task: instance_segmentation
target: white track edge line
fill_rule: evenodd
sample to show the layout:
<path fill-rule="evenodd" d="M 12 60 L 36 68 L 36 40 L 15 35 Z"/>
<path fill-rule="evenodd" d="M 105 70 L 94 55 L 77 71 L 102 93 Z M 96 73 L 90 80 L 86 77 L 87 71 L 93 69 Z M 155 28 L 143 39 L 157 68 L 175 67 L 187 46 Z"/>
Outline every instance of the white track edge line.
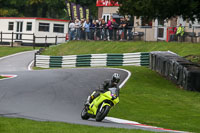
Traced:
<path fill-rule="evenodd" d="M 33 70 L 31 66 L 33 65 L 34 61 L 35 60 L 31 61 L 31 62 L 28 66 L 28 70 L 31 71 Z"/>

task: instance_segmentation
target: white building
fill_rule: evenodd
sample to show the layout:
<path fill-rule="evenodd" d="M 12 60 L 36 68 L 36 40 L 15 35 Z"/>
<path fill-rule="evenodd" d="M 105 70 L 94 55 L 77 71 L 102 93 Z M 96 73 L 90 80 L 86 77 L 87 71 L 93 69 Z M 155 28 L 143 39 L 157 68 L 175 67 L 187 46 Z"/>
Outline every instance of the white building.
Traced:
<path fill-rule="evenodd" d="M 46 42 L 49 43 L 54 43 L 57 41 L 57 43 L 60 43 L 65 42 L 66 33 L 68 33 L 68 26 L 69 20 L 54 19 L 44 18 L 16 17 L 0 17 L 0 41 L 7 42 L 11 42 L 12 36 L 11 32 L 12 33 L 14 33 L 13 36 L 14 43 L 15 42 L 21 42 L 26 44 L 31 43 L 33 43 L 33 36 L 36 36 L 35 43 L 45 43 L 45 38 L 36 38 L 39 37 L 51 37 L 53 38 L 48 38 Z M 7 33 L 9 34 L 4 34 Z M 64 38 L 59 38 L 62 37 Z"/>

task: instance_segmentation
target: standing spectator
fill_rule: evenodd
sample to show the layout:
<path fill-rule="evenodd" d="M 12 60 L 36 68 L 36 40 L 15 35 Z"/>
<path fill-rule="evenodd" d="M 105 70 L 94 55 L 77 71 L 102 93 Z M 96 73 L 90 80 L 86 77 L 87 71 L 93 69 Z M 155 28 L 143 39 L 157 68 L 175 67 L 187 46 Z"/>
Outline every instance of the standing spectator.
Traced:
<path fill-rule="evenodd" d="M 91 39 L 91 40 L 95 40 L 95 34 L 96 22 L 97 21 L 93 20 L 90 26 L 90 30 L 91 36 L 90 35 Z"/>
<path fill-rule="evenodd" d="M 112 17 L 108 22 L 107 26 L 109 33 L 109 39 L 107 40 L 112 40 L 113 32 L 112 21 Z"/>
<path fill-rule="evenodd" d="M 112 40 L 117 40 L 117 31 L 119 27 L 118 23 L 114 20 L 116 19 L 113 19 L 112 23 L 113 27 L 113 31 L 114 39 Z"/>
<path fill-rule="evenodd" d="M 107 36 L 106 31 L 106 24 L 105 20 L 102 20 L 101 27 L 100 25 L 101 31 L 102 40 L 106 40 Z"/>
<path fill-rule="evenodd" d="M 102 20 L 104 19 L 100 18 L 99 18 L 98 22 L 99 20 L 99 25 L 103 24 L 102 23 Z"/>
<path fill-rule="evenodd" d="M 75 38 L 74 39 L 75 29 L 75 24 L 73 20 L 71 20 L 69 26 L 70 35 L 69 33 L 70 36 L 69 38 L 71 38 L 68 40 L 74 40 Z"/>
<path fill-rule="evenodd" d="M 76 33 L 75 31 L 76 35 L 76 39 L 79 40 L 80 40 L 80 36 L 81 32 L 80 34 L 81 30 L 80 27 L 81 29 L 81 23 L 78 18 L 77 20 L 76 18 L 75 23 L 75 27 Z"/>
<path fill-rule="evenodd" d="M 122 17 L 120 20 L 119 33 L 119 40 L 123 40 L 124 36 L 123 28 L 124 20 Z"/>
<path fill-rule="evenodd" d="M 100 27 L 99 20 L 96 20 L 96 28 L 95 26 L 96 30 L 96 40 L 100 40 Z"/>
<path fill-rule="evenodd" d="M 87 20 L 84 28 L 85 28 L 86 40 L 90 40 L 90 24 L 89 20 Z"/>
<path fill-rule="evenodd" d="M 124 39 L 127 40 L 127 36 L 128 24 L 128 19 L 126 18 L 125 17 L 123 27 L 124 35 Z"/>
<path fill-rule="evenodd" d="M 132 35 L 133 36 L 132 30 L 133 26 L 133 22 L 132 21 L 131 22 L 129 18 L 127 22 L 128 34 L 128 40 L 132 40 L 133 39 Z"/>
<path fill-rule="evenodd" d="M 81 34 L 80 37 L 81 35 L 80 39 L 84 40 L 85 38 L 85 30 L 84 26 L 85 28 L 85 23 L 86 23 L 84 18 L 82 18 L 81 21 L 81 32 L 80 30 Z"/>
<path fill-rule="evenodd" d="M 180 24 L 177 30 L 176 34 L 181 42 L 182 40 L 183 42 L 184 29 L 184 27 L 182 27 L 182 24 Z"/>

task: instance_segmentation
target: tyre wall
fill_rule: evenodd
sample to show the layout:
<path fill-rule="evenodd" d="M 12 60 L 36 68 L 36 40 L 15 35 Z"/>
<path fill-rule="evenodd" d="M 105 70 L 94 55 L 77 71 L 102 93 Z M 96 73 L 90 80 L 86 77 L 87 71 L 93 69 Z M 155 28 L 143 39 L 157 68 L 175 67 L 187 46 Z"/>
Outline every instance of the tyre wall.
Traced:
<path fill-rule="evenodd" d="M 150 55 L 150 63 L 149 67 L 153 70 L 157 72 L 168 79 L 169 80 L 173 81 L 175 84 L 187 90 L 196 91 L 200 91 L 200 66 L 189 61 L 181 57 L 174 53 L 170 52 L 151 52 Z"/>

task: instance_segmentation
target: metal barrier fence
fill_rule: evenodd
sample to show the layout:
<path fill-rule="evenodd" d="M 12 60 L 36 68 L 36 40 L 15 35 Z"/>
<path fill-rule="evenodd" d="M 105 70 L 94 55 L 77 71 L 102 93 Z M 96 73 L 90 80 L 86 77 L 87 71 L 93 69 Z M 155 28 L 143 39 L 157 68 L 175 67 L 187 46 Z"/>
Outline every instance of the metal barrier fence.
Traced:
<path fill-rule="evenodd" d="M 190 27 L 184 27 L 184 32 L 183 36 L 179 35 L 176 35 L 176 31 L 173 31 L 175 27 L 157 26 L 146 26 L 134 27 L 128 26 L 130 27 L 122 28 L 115 28 L 113 27 L 112 29 L 95 27 L 91 28 L 90 28 L 89 32 L 86 32 L 86 30 L 82 28 L 77 28 L 73 31 L 69 31 L 69 36 L 70 40 L 101 40 L 128 41 L 140 41 L 138 40 L 147 41 L 165 41 L 169 42 L 171 41 L 184 42 L 188 42 L 199 43 L 200 41 L 200 27 L 196 26 Z M 177 31 L 178 27 L 176 27 Z"/>
<path fill-rule="evenodd" d="M 58 43 L 58 39 L 61 38 L 66 39 L 66 36 L 62 37 L 56 36 L 52 37 L 48 36 L 39 37 L 35 36 L 34 32 L 33 34 L 23 33 L 13 33 L 15 32 L 8 33 L 4 32 L 0 32 L 0 44 L 7 44 L 11 46 L 12 48 L 14 45 L 14 43 L 24 43 L 23 41 L 29 42 L 33 47 L 35 49 L 36 46 L 43 47 L 48 47 L 50 45 L 54 44 L 57 45 Z M 39 39 L 43 39 L 43 43 L 37 43 L 38 38 Z M 51 40 L 51 44 L 49 41 L 51 39 L 55 39 L 54 40 L 54 43 L 52 43 L 52 40 Z M 4 35 L 11 35 L 8 37 L 4 37 Z M 22 37 L 23 34 L 23 39 Z M 24 37 L 25 36 L 27 37 Z"/>
<path fill-rule="evenodd" d="M 48 68 L 75 67 L 88 67 L 107 66 L 128 66 L 132 65 L 139 66 L 149 66 L 149 53 L 139 52 L 138 53 L 134 53 L 116 54 L 96 54 L 82 55 L 78 55 L 60 56 L 53 56 L 39 55 L 35 55 L 35 66 L 38 67 L 44 68 Z"/>

